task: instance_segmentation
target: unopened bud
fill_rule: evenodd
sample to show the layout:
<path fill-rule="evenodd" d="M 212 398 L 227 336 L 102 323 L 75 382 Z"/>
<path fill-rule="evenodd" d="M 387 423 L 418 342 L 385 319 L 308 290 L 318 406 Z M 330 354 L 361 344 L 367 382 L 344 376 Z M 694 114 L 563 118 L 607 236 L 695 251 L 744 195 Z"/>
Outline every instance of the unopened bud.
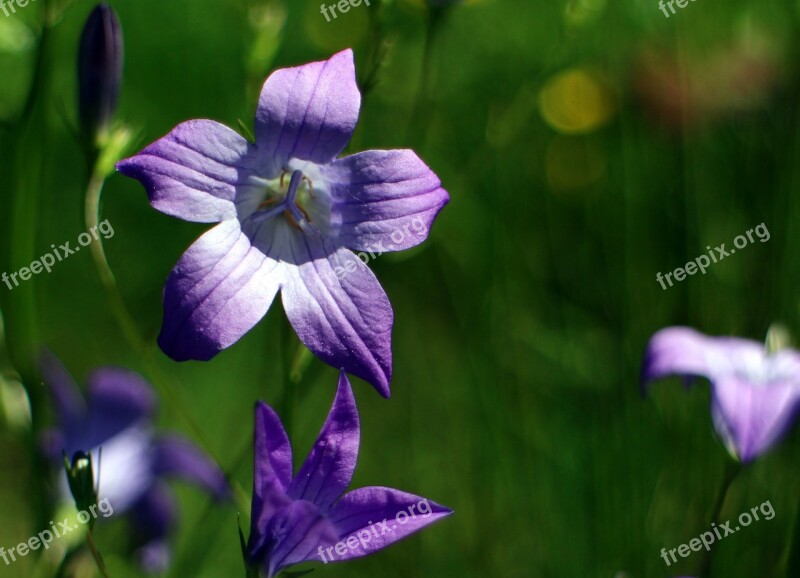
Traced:
<path fill-rule="evenodd" d="M 65 452 L 64 454 L 64 462 L 70 490 L 75 502 L 78 511 L 88 511 L 97 504 L 97 494 L 94 479 L 93 467 L 91 455 L 78 450 L 73 456 L 71 464 Z"/>
<path fill-rule="evenodd" d="M 115 113 L 122 77 L 124 45 L 122 32 L 118 17 L 111 7 L 104 3 L 96 6 L 87 19 L 81 37 L 78 61 L 79 109 L 82 130 L 92 145 L 97 145 L 103 138 Z"/>

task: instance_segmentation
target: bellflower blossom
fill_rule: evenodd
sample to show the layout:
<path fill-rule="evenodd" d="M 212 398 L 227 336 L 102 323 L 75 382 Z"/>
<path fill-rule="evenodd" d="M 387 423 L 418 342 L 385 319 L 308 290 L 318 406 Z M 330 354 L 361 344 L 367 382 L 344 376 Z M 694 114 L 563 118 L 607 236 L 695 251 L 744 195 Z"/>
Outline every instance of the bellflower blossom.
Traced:
<path fill-rule="evenodd" d="M 353 251 L 398 251 L 423 242 L 435 217 L 450 198 L 437 177 L 411 150 L 371 150 L 338 159 L 355 129 L 361 100 L 356 81 L 352 50 L 345 50 L 324 61 L 276 71 L 264 82 L 255 117 L 255 144 L 225 126 L 207 119 L 181 123 L 172 132 L 116 166 L 121 173 L 142 181 L 154 209 L 185 220 L 218 224 L 199 238 L 184 254 L 168 278 L 164 292 L 164 321 L 158 341 L 163 351 L 175 360 L 208 360 L 237 341 L 264 316 L 279 290 L 288 319 L 302 342 L 323 361 L 369 381 L 382 395 L 388 397 L 392 370 L 391 337 L 393 314 L 388 298 L 374 275 Z M 424 221 L 425 227 L 409 228 L 413 219 Z"/>
<path fill-rule="evenodd" d="M 742 462 L 750 462 L 773 446 L 790 427 L 800 406 L 800 352 L 790 349 L 780 349 L 770 353 L 761 342 L 729 337 L 708 337 L 692 329 L 683 327 L 671 327 L 660 330 L 652 337 L 648 345 L 642 370 L 643 383 L 673 375 L 687 378 L 706 377 L 711 383 L 711 411 L 716 431 L 731 454 Z"/>
<path fill-rule="evenodd" d="M 151 420 L 155 405 L 155 397 L 149 385 L 137 374 L 118 368 L 108 367 L 97 369 L 88 378 L 86 401 L 78 387 L 59 361 L 49 354 L 43 354 L 42 374 L 52 393 L 58 421 L 57 427 L 45 433 L 43 443 L 45 453 L 60 466 L 65 495 L 67 483 L 63 468 L 62 451 L 71 457 L 77 452 L 91 453 L 95 477 L 99 484 L 99 500 L 107 500 L 116 514 L 128 512 L 133 523 L 138 558 L 143 567 L 150 571 L 161 571 L 168 565 L 169 557 L 168 539 L 176 520 L 175 501 L 165 482 L 168 477 L 175 477 L 193 483 L 219 499 L 227 498 L 229 494 L 227 482 L 218 467 L 190 441 L 177 435 L 154 436 Z"/>
<path fill-rule="evenodd" d="M 292 477 L 292 448 L 277 413 L 263 402 L 256 406 L 254 487 L 251 531 L 247 547 L 248 564 L 270 578 L 288 566 L 308 561 L 337 562 L 365 556 L 383 548 L 452 513 L 449 509 L 421 497 L 387 487 L 364 487 L 342 495 L 352 480 L 358 454 L 360 431 L 358 414 L 350 383 L 342 370 L 333 406 L 311 451 L 297 474 Z"/>

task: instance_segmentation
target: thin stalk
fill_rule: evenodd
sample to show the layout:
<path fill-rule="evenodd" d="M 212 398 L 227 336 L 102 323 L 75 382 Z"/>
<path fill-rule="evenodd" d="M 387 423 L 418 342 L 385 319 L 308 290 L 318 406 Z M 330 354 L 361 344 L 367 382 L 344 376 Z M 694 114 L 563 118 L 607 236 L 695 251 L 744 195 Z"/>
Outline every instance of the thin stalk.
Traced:
<path fill-rule="evenodd" d="M 87 544 L 98 567 L 103 578 L 110 578 L 102 556 L 97 548 L 93 535 L 93 532 L 90 528 L 87 533 Z"/>
<path fill-rule="evenodd" d="M 429 15 L 425 33 L 421 71 L 420 85 L 412 117 L 416 120 L 416 125 L 418 129 L 413 136 L 413 141 L 419 140 L 424 130 L 429 126 L 430 116 L 430 89 L 432 72 L 433 50 L 437 36 L 445 16 L 445 9 L 433 7 Z"/>
<path fill-rule="evenodd" d="M 19 118 L 9 127 L 15 130 L 11 164 L 10 191 L 11 218 L 8 224 L 10 244 L 7 257 L 10 272 L 31 264 L 35 258 L 41 197 L 45 187 L 45 160 L 48 155 L 47 101 L 50 95 L 50 75 L 51 0 L 45 0 L 40 34 L 35 60 L 32 82 Z M 6 346 L 12 363 L 27 391 L 33 418 L 33 427 L 28 431 L 27 442 L 34 456 L 30 476 L 31 511 L 37 523 L 47 523 L 48 515 L 44 472 L 48 469 L 45 459 L 37 451 L 37 434 L 43 401 L 36 365 L 37 350 L 39 342 L 39 320 L 35 280 L 23 285 L 14 288 L 3 305 L 7 320 L 7 335 Z"/>
<path fill-rule="evenodd" d="M 44 189 L 42 181 L 42 167 L 45 156 L 46 132 L 46 111 L 41 103 L 47 101 L 49 78 L 49 50 L 51 31 L 52 0 L 44 0 L 43 17 L 31 85 L 24 105 L 17 123 L 19 127 L 15 149 L 16 161 L 14 165 L 16 171 L 12 183 L 14 192 L 13 215 L 10 225 L 10 239 L 14 240 L 10 248 L 10 264 L 14 270 L 27 265 L 35 258 L 35 243 L 38 227 L 40 192 Z M 12 306 L 8 307 L 15 319 L 8 325 L 15 338 L 9 339 L 9 351 L 15 366 L 26 383 L 31 384 L 35 381 L 35 348 L 38 341 L 38 314 L 34 284 L 28 287 L 20 288 L 11 297 Z M 29 387 L 29 395 L 34 395 L 35 388 Z"/>
<path fill-rule="evenodd" d="M 282 380 L 284 384 L 283 394 L 280 401 L 281 413 L 281 419 L 288 436 L 291 440 L 294 417 L 294 410 L 296 394 L 296 385 L 291 378 L 293 333 L 287 320 L 283 320 L 281 325 L 282 369 Z"/>
<path fill-rule="evenodd" d="M 133 317 L 126 306 L 105 253 L 102 238 L 97 238 L 90 245 L 90 250 L 95 269 L 111 306 L 115 318 L 129 344 L 144 362 L 155 386 L 173 414 L 177 415 L 189 429 L 209 456 L 221 467 L 221 463 L 215 454 L 202 430 L 190 415 L 184 411 L 179 399 L 168 385 L 168 381 L 158 367 L 146 342 L 143 338 Z M 87 187 L 85 199 L 85 221 L 87 230 L 97 230 L 100 222 L 100 203 L 105 177 L 95 162 Z M 229 479 L 239 508 L 245 508 L 248 502 L 246 495 L 239 484 Z"/>
<path fill-rule="evenodd" d="M 712 523 L 716 523 L 720 522 L 720 515 L 730 488 L 733 482 L 741 471 L 743 466 L 738 462 L 727 461 L 721 486 L 716 499 L 711 518 Z M 710 550 L 705 550 L 697 576 L 705 577 L 710 576 L 712 557 Z"/>
<path fill-rule="evenodd" d="M 786 567 L 783 575 L 787 578 L 794 578 L 800 575 L 800 505 L 798 505 L 793 526 L 789 536 L 790 543 L 788 549 L 788 553 L 785 564 Z"/>
<path fill-rule="evenodd" d="M 785 570 L 783 574 L 786 578 L 794 578 L 800 575 L 800 504 L 798 504 L 792 528 L 789 534 L 788 541 L 783 562 Z"/>
<path fill-rule="evenodd" d="M 386 49 L 384 38 L 385 5 L 382 3 L 369 12 L 370 27 L 371 33 L 367 59 L 365 68 L 367 72 L 364 77 L 360 87 L 362 98 L 362 103 L 378 83 L 378 75 L 382 65 Z"/>

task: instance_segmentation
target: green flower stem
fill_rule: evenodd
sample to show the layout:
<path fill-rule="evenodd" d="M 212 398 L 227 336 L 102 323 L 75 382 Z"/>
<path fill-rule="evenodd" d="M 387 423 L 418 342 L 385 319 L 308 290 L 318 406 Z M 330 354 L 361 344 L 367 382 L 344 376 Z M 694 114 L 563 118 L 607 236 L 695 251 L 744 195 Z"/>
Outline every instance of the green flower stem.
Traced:
<path fill-rule="evenodd" d="M 415 124 L 416 128 L 411 135 L 411 142 L 419 142 L 430 127 L 431 113 L 430 90 L 433 62 L 433 56 L 434 46 L 446 14 L 445 9 L 431 6 L 425 33 L 420 78 L 419 89 L 414 106 L 412 118 L 416 119 Z"/>
<path fill-rule="evenodd" d="M 388 44 L 385 40 L 385 21 L 388 17 L 385 13 L 387 4 L 381 3 L 377 6 L 368 12 L 370 24 L 370 38 L 365 67 L 366 71 L 359 86 L 362 97 L 362 103 L 378 83 L 378 76 L 386 56 L 388 48 Z"/>
<path fill-rule="evenodd" d="M 281 327 L 282 367 L 282 380 L 284 384 L 283 394 L 280 401 L 280 412 L 282 421 L 287 434 L 291 440 L 296 392 L 296 385 L 291 378 L 292 356 L 292 349 L 294 342 L 293 333 L 288 321 L 284 318 L 281 323 Z"/>
<path fill-rule="evenodd" d="M 80 550 L 72 548 L 68 550 L 62 559 L 57 569 L 55 574 L 55 578 L 67 578 L 69 575 L 67 571 L 70 565 L 75 558 L 79 551 Z M 40 559 L 44 559 L 44 555 L 43 557 Z"/>
<path fill-rule="evenodd" d="M 783 575 L 787 577 L 793 577 L 800 576 L 800 504 L 798 504 L 796 509 L 795 518 L 788 539 L 784 561 L 785 571 Z"/>
<path fill-rule="evenodd" d="M 96 545 L 93 534 L 93 532 L 90 528 L 87 532 L 87 544 L 90 550 L 100 572 L 103 578 L 109 578 L 109 575 L 103 559 Z"/>
<path fill-rule="evenodd" d="M 201 429 L 190 415 L 184 411 L 179 399 L 168 385 L 168 381 L 158 367 L 146 342 L 142 337 L 137 325 L 125 304 L 106 256 L 102 238 L 98 238 L 90 244 L 90 251 L 97 274 L 106 294 L 117 322 L 129 344 L 144 362 L 153 382 L 172 413 L 178 416 L 189 429 L 209 456 L 221 467 L 221 462 L 212 450 L 208 441 Z M 107 176 L 95 160 L 85 195 L 85 221 L 87 230 L 96 230 L 100 221 L 100 205 L 102 190 Z M 229 479 L 238 507 L 244 509 L 249 508 L 247 496 L 239 484 Z"/>
<path fill-rule="evenodd" d="M 37 45 L 31 84 L 20 116 L 8 125 L 13 137 L 12 158 L 9 163 L 9 192 L 10 218 L 8 224 L 8 247 L 5 261 L 10 274 L 30 265 L 37 256 L 36 249 L 42 192 L 46 190 L 45 181 L 49 142 L 46 104 L 51 96 L 51 31 L 52 27 L 51 8 L 52 0 L 43 0 L 41 30 Z M 39 343 L 39 317 L 36 293 L 37 281 L 31 280 L 6 293 L 6 286 L 1 287 L 7 334 L 5 342 L 11 362 L 27 391 L 34 425 L 27 433 L 25 440 L 32 456 L 28 503 L 33 519 L 37 525 L 46 524 L 50 514 L 47 506 L 45 480 L 50 466 L 38 450 L 37 434 L 42 414 L 43 397 L 36 365 Z"/>
<path fill-rule="evenodd" d="M 52 22 L 52 0 L 44 0 L 42 26 L 36 54 L 32 82 L 20 116 L 14 149 L 16 158 L 13 164 L 15 171 L 12 177 L 13 205 L 9 239 L 13 239 L 9 254 L 11 268 L 15 271 L 30 264 L 35 257 L 35 244 L 38 228 L 40 194 L 44 189 L 43 168 L 47 142 L 46 127 L 46 110 L 42 103 L 50 93 L 49 51 Z M 35 358 L 39 340 L 38 311 L 36 304 L 35 283 L 31 283 L 27 286 L 15 288 L 9 299 L 10 303 L 6 314 L 10 317 L 8 347 L 13 362 L 27 388 L 34 410 L 37 399 L 36 389 L 29 386 L 36 381 Z"/>
<path fill-rule="evenodd" d="M 734 481 L 742 470 L 742 463 L 729 460 L 726 463 L 722 481 L 712 513 L 711 521 L 715 523 L 720 522 L 720 516 L 725 500 Z M 703 577 L 710 575 L 712 556 L 711 551 L 705 551 L 698 572 L 698 576 Z"/>

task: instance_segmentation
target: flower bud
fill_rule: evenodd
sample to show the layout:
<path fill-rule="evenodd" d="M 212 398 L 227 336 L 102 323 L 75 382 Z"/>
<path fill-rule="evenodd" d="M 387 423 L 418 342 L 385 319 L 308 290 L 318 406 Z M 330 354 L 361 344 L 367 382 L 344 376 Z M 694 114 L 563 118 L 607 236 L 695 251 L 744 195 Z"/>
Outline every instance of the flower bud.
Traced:
<path fill-rule="evenodd" d="M 89 511 L 91 507 L 97 505 L 97 494 L 94 479 L 93 467 L 91 455 L 78 450 L 73 456 L 70 464 L 65 452 L 64 454 L 64 462 L 70 490 L 79 511 Z"/>
<path fill-rule="evenodd" d="M 78 60 L 79 110 L 82 131 L 94 146 L 104 138 L 115 111 L 122 78 L 124 44 L 119 20 L 114 10 L 105 3 L 97 5 L 87 19 L 81 36 Z"/>
<path fill-rule="evenodd" d="M 779 323 L 774 323 L 769 326 L 765 342 L 765 347 L 768 354 L 772 354 L 784 349 L 792 347 L 792 336 L 786 327 Z"/>

